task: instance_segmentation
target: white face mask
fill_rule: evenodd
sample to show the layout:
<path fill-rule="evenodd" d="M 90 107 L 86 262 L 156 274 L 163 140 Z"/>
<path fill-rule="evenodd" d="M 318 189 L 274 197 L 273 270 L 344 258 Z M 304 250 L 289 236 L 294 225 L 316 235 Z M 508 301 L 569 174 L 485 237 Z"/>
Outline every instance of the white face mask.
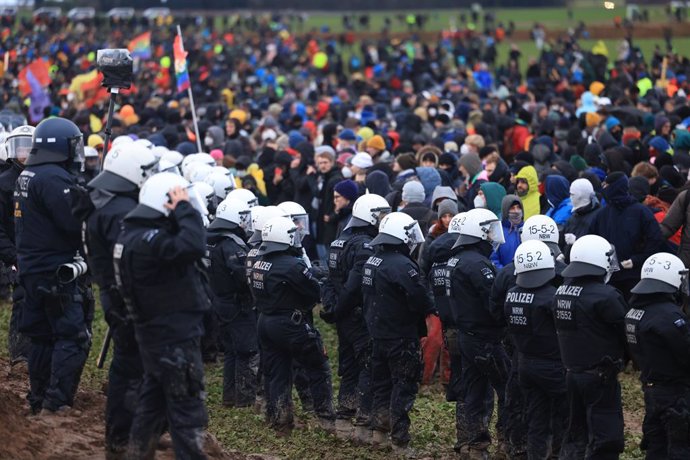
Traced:
<path fill-rule="evenodd" d="M 341 169 L 341 173 L 345 179 L 349 179 L 349 178 L 353 177 L 353 173 L 351 169 L 349 167 L 345 166 Z"/>
<path fill-rule="evenodd" d="M 214 142 L 212 137 L 205 137 L 204 142 L 205 146 L 210 147 L 213 145 L 213 141 Z"/>
<path fill-rule="evenodd" d="M 478 195 L 474 198 L 473 203 L 475 208 L 484 208 L 486 207 L 486 203 L 485 199 L 481 196 Z"/>

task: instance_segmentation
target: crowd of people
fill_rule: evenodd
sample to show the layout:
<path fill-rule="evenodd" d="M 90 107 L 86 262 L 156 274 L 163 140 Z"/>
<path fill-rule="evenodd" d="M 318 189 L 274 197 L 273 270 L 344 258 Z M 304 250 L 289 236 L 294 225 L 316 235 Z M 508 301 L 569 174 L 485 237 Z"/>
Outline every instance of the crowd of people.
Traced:
<path fill-rule="evenodd" d="M 164 63 L 171 31 L 162 23 L 153 32 L 153 59 L 139 62 L 133 89 L 120 95 L 109 143 L 105 141 L 106 101 L 70 88 L 71 77 L 93 68 L 93 50 L 123 41 L 134 30 L 116 27 L 108 40 L 84 24 L 54 35 L 48 26 L 25 24 L 2 36 L 3 48 L 14 54 L 4 76 L 3 108 L 32 116 L 16 85 L 20 68 L 40 56 L 52 56 L 50 99 L 37 126 L 10 126 L 0 150 L 0 260 L 11 269 L 13 290 L 10 352 L 13 362 L 28 361 L 31 412 L 50 418 L 70 411 L 91 341 L 94 302 L 91 285 L 97 285 L 113 343 L 106 412 L 107 458 L 146 458 L 167 429 L 179 458 L 203 458 L 201 435 L 206 424 L 203 365 L 223 357 L 223 405 L 230 407 L 257 406 L 276 433 L 287 436 L 294 427 L 292 386 L 322 428 L 338 437 L 393 450 L 397 455 L 410 456 L 410 414 L 419 386 L 439 379 L 456 407 L 457 451 L 462 458 L 488 458 L 492 439 L 488 426 L 497 403 L 494 454 L 506 458 L 617 458 L 625 446 L 619 375 L 631 358 L 640 370 L 646 409 L 642 446 L 649 458 L 687 458 L 690 453 L 687 400 L 690 382 L 690 331 L 685 314 L 690 243 L 687 182 L 690 169 L 688 60 L 670 50 L 645 58 L 630 40 L 618 60 L 608 60 L 606 50 L 582 51 L 573 36 L 549 44 L 523 69 L 519 47 L 513 46 L 507 64 L 495 63 L 496 30 L 445 32 L 433 46 L 411 38 L 356 42 L 296 35 L 267 21 L 248 33 L 222 33 L 189 24 L 185 40 L 199 120 L 197 138 L 188 98 L 175 94 L 174 77 Z M 331 370 L 313 315 L 314 311 L 337 330 L 339 391 L 334 405 Z"/>

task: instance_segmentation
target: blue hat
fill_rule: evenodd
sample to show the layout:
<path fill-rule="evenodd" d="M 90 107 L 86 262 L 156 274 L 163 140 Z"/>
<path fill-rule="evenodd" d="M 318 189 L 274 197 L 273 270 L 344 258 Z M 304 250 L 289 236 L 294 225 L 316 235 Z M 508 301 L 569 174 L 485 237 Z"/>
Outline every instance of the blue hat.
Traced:
<path fill-rule="evenodd" d="M 338 135 L 338 139 L 348 141 L 356 141 L 356 137 L 355 133 L 351 130 L 349 129 L 345 129 Z"/>
<path fill-rule="evenodd" d="M 334 188 L 334 191 L 341 195 L 346 199 L 352 202 L 358 198 L 359 194 L 359 190 L 357 185 L 353 180 L 347 179 L 337 183 Z"/>
<path fill-rule="evenodd" d="M 306 141 L 306 138 L 298 131 L 294 130 L 289 133 L 288 138 L 289 147 L 295 149 L 297 145 L 301 143 L 302 142 Z"/>
<path fill-rule="evenodd" d="M 619 119 L 614 116 L 610 116 L 606 119 L 605 124 L 607 131 L 611 131 L 614 127 L 622 125 Z"/>
<path fill-rule="evenodd" d="M 659 136 L 655 136 L 650 140 L 649 145 L 659 152 L 667 152 L 670 148 L 670 144 L 663 137 Z"/>

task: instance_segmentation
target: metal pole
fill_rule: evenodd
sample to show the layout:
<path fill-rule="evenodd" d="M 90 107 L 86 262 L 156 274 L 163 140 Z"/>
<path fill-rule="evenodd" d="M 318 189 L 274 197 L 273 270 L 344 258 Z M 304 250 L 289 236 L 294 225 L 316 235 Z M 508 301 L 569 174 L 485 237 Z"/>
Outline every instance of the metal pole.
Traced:
<path fill-rule="evenodd" d="M 194 127 L 198 152 L 202 152 L 201 140 L 199 132 L 197 118 L 193 96 L 191 84 L 191 76 L 190 79 L 190 84 L 188 90 L 188 96 L 190 100 L 190 104 L 192 112 L 193 123 Z M 184 45 L 180 27 L 178 23 L 177 28 L 177 32 L 180 39 L 180 44 L 183 52 L 184 50 Z M 187 67 L 187 71 L 189 74 L 189 70 Z"/>
<path fill-rule="evenodd" d="M 99 156 L 99 164 L 98 171 L 100 172 L 102 169 L 104 160 L 108 149 L 111 136 L 111 130 L 112 120 L 114 115 L 114 111 L 116 96 L 119 92 L 119 88 L 109 88 L 110 96 L 109 104 L 108 115 L 106 123 L 105 132 L 104 145 L 102 155 Z"/>

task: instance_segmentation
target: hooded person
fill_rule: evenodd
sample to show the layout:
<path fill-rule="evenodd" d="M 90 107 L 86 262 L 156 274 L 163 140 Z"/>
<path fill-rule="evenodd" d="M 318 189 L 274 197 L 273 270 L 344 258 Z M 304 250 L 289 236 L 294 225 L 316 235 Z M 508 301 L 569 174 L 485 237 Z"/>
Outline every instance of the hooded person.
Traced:
<path fill-rule="evenodd" d="M 482 162 L 478 155 L 470 153 L 461 156 L 458 163 L 458 169 L 465 179 L 466 192 L 465 199 L 468 209 L 474 208 L 473 203 L 481 185 L 484 181 L 478 178 L 482 171 Z"/>
<path fill-rule="evenodd" d="M 592 172 L 597 175 L 602 182 L 606 177 L 606 173 L 602 167 L 603 166 L 602 161 L 603 158 L 601 146 L 595 143 L 591 143 L 586 145 L 584 149 L 583 156 L 586 162 L 588 167 L 587 171 Z"/>
<path fill-rule="evenodd" d="M 534 145 L 530 152 L 534 160 L 534 166 L 538 173 L 538 177 L 542 177 L 550 170 L 552 165 L 557 159 L 548 146 L 540 143 Z"/>
<path fill-rule="evenodd" d="M 491 210 L 500 220 L 502 217 L 502 200 L 506 195 L 505 189 L 499 184 L 491 182 L 486 182 L 480 185 L 480 190 L 474 201 L 474 208 L 485 208 Z"/>
<path fill-rule="evenodd" d="M 621 291 L 626 298 L 630 296 L 630 291 L 640 279 L 640 271 L 643 263 L 648 257 L 661 250 L 663 241 L 659 226 L 652 213 L 648 208 L 635 200 L 630 193 L 628 179 L 623 172 L 614 172 L 606 178 L 603 191 L 607 204 L 593 219 L 590 228 L 590 233 L 603 237 L 616 248 L 616 252 L 620 262 L 621 270 L 613 274 L 610 283 Z"/>
<path fill-rule="evenodd" d="M 379 195 L 384 197 L 391 193 L 392 189 L 390 183 L 389 177 L 383 171 L 377 170 L 378 171 L 373 171 L 367 174 L 365 181 L 365 185 L 368 192 Z"/>
<path fill-rule="evenodd" d="M 559 227 L 562 227 L 570 217 L 572 213 L 572 204 L 569 195 L 569 184 L 566 178 L 560 175 L 552 174 L 546 177 L 545 183 L 546 197 L 551 207 L 547 210 L 546 215 L 554 220 Z"/>
<path fill-rule="evenodd" d="M 512 194 L 504 196 L 501 202 L 501 207 L 502 223 L 505 242 L 496 249 L 492 254 L 490 259 L 496 268 L 499 269 L 512 262 L 515 252 L 521 241 L 520 235 L 524 222 L 524 214 L 522 202 L 517 195 Z"/>
<path fill-rule="evenodd" d="M 539 183 L 536 169 L 532 165 L 521 168 L 516 175 L 516 193 L 522 201 L 524 213 L 524 220 L 541 213 L 541 209 L 540 200 L 541 196 L 539 192 Z"/>
<path fill-rule="evenodd" d="M 457 196 L 451 187 L 445 186 L 437 186 L 433 191 L 431 199 L 431 209 L 436 210 L 441 201 L 447 199 L 451 200 L 457 204 L 458 200 Z"/>
<path fill-rule="evenodd" d="M 422 166 L 416 168 L 416 174 L 420 181 L 424 187 L 425 194 L 425 198 L 424 202 L 431 207 L 431 198 L 435 189 L 441 185 L 441 177 L 439 173 L 435 168 L 431 167 L 426 167 Z"/>
<path fill-rule="evenodd" d="M 210 126 L 207 130 L 204 139 L 204 145 L 208 152 L 215 149 L 223 149 L 225 142 L 225 134 L 222 128 L 215 126 Z"/>
<path fill-rule="evenodd" d="M 495 182 L 501 185 L 508 191 L 512 186 L 510 182 L 510 170 L 508 164 L 501 158 L 499 158 L 493 171 L 488 177 L 489 182 Z"/>
<path fill-rule="evenodd" d="M 576 239 L 589 233 L 589 228 L 594 217 L 601 208 L 599 201 L 596 196 L 593 185 L 588 179 L 581 178 L 574 181 L 570 186 L 569 192 L 572 208 L 572 214 L 565 224 L 562 231 L 567 245 L 571 245 Z"/>

